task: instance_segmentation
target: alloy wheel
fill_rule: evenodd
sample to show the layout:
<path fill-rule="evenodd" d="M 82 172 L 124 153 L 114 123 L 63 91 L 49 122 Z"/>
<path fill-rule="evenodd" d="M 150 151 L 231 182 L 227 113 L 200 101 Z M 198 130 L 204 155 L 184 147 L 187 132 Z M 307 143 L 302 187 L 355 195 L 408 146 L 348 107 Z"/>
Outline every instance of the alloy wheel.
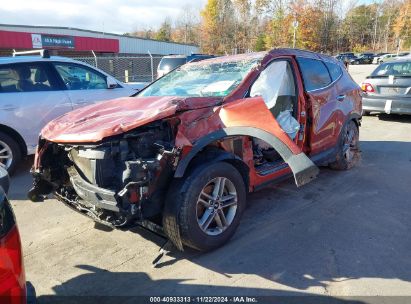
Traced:
<path fill-rule="evenodd" d="M 196 208 L 197 222 L 202 231 L 208 235 L 219 235 L 231 225 L 237 212 L 237 202 L 238 198 L 236 189 L 233 183 L 227 177 L 216 177 L 206 184 L 201 191 L 196 204 Z"/>
<path fill-rule="evenodd" d="M 343 154 L 347 162 L 350 163 L 353 159 L 355 154 L 358 150 L 358 138 L 356 130 L 352 126 L 348 128 L 347 129 L 344 139 L 343 148 Z"/>
<path fill-rule="evenodd" d="M 9 169 L 13 161 L 13 154 L 11 149 L 9 145 L 3 141 L 0 140 L 0 163 L 6 167 L 6 169 Z"/>

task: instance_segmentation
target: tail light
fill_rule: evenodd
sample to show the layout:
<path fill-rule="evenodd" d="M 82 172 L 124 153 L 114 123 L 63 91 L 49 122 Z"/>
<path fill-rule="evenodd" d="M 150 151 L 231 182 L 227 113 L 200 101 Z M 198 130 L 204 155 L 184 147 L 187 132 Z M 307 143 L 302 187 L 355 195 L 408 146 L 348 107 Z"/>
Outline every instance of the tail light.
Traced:
<path fill-rule="evenodd" d="M 21 246 L 20 236 L 16 225 L 14 215 L 10 205 L 4 193 L 0 193 L 0 283 L 0 302 L 3 303 L 18 304 L 26 302 L 26 289 L 25 276 Z"/>
<path fill-rule="evenodd" d="M 375 90 L 371 84 L 369 83 L 362 83 L 361 88 L 364 92 L 371 93 L 375 92 Z"/>

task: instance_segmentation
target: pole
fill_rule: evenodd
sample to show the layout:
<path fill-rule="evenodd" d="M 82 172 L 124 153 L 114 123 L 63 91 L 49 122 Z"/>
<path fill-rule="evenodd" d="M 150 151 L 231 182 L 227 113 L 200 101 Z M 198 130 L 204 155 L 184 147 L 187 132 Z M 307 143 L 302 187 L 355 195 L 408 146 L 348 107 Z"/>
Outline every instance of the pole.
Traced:
<path fill-rule="evenodd" d="M 298 26 L 298 22 L 299 21 L 295 20 L 293 22 L 293 29 L 294 27 L 293 36 L 293 48 L 295 48 L 296 42 L 296 31 Z"/>
<path fill-rule="evenodd" d="M 296 29 L 294 26 L 293 39 L 293 48 L 295 48 L 296 40 Z"/>
<path fill-rule="evenodd" d="M 148 53 L 150 57 L 151 61 L 151 68 L 152 82 L 154 81 L 154 68 L 153 57 L 150 51 L 148 49 Z"/>
<path fill-rule="evenodd" d="M 97 57 L 94 51 L 95 50 L 91 50 L 92 53 L 94 58 L 95 63 L 95 67 L 98 67 Z"/>
<path fill-rule="evenodd" d="M 373 47 L 374 52 L 376 49 L 377 33 L 378 17 L 379 9 L 378 4 L 375 4 L 376 6 L 375 22 L 374 25 L 374 32 Z"/>

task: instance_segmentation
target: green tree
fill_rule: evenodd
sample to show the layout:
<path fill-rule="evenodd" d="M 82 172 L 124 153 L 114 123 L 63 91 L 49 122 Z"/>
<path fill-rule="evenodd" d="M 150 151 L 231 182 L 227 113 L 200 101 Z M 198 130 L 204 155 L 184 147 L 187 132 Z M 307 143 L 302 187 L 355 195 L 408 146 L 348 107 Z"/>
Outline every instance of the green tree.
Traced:
<path fill-rule="evenodd" d="M 254 45 L 254 48 L 252 48 L 256 51 L 262 51 L 266 50 L 265 39 L 266 38 L 264 33 L 259 35 L 258 36 Z"/>
<path fill-rule="evenodd" d="M 161 25 L 159 29 L 156 34 L 155 33 L 154 39 L 164 41 L 171 41 L 171 30 L 172 32 L 171 21 L 168 19 L 170 18 L 166 18 Z"/>

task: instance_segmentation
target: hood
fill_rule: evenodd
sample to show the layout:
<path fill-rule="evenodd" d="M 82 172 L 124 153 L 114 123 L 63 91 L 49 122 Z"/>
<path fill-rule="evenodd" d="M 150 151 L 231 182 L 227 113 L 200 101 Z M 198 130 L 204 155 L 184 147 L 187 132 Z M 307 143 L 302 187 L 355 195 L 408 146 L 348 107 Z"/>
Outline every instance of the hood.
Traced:
<path fill-rule="evenodd" d="M 123 133 L 135 128 L 157 120 L 171 116 L 178 112 L 214 106 L 222 103 L 222 98 L 196 97 L 154 96 L 152 97 L 129 97 L 116 99 L 84 107 L 70 112 L 48 123 L 43 129 L 41 133 L 42 137 L 50 141 L 61 143 L 89 143 L 98 142 L 107 137 Z"/>

